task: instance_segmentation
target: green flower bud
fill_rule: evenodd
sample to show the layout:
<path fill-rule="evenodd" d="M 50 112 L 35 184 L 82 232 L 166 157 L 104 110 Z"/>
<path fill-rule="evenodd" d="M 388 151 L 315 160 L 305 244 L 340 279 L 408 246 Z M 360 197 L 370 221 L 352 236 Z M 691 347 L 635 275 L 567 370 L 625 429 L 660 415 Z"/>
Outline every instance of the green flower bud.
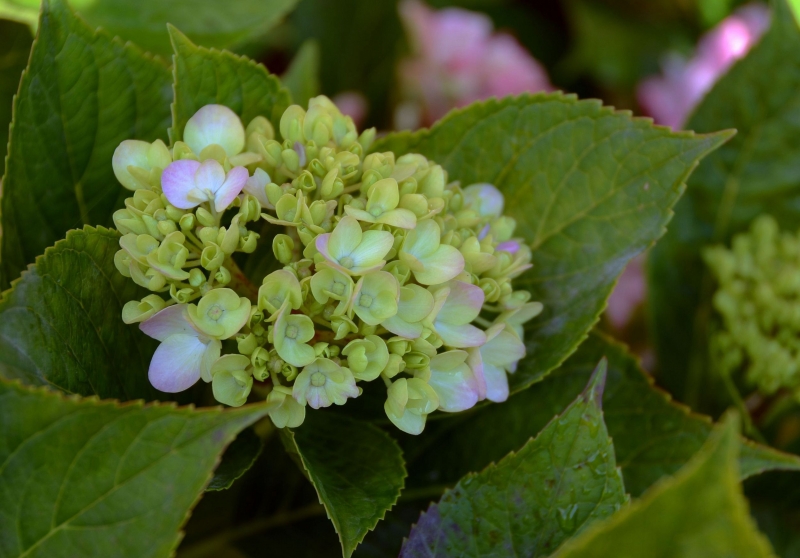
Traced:
<path fill-rule="evenodd" d="M 280 357 L 288 363 L 301 368 L 311 363 L 316 357 L 314 350 L 308 343 L 314 336 L 315 332 L 313 322 L 308 316 L 289 313 L 289 300 L 287 300 L 278 312 L 273 332 L 273 343 Z"/>
<path fill-rule="evenodd" d="M 148 233 L 148 228 L 139 215 L 133 213 L 127 209 L 122 209 L 115 212 L 112 217 L 116 228 L 124 235 L 133 233 L 131 234 L 139 235 Z"/>
<path fill-rule="evenodd" d="M 189 284 L 194 287 L 199 287 L 206 282 L 206 277 L 200 269 L 194 268 L 189 271 Z"/>
<path fill-rule="evenodd" d="M 284 112 L 281 118 L 280 125 L 280 133 L 283 138 L 292 142 L 302 142 L 306 139 L 303 134 L 304 122 L 306 115 L 306 111 L 298 105 L 290 105 Z"/>
<path fill-rule="evenodd" d="M 161 310 L 165 307 L 165 303 L 163 299 L 155 294 L 145 296 L 141 301 L 130 301 L 125 304 L 122 311 L 122 320 L 127 324 L 142 322 L 148 319 L 157 312 Z"/>
<path fill-rule="evenodd" d="M 236 336 L 237 345 L 237 349 L 239 353 L 246 356 L 250 356 L 258 347 L 258 342 L 256 338 L 251 332 L 247 334 L 241 334 Z"/>
<path fill-rule="evenodd" d="M 245 134 L 248 138 L 251 134 L 256 133 L 268 140 L 274 139 L 274 128 L 268 119 L 262 116 L 258 116 L 250 121 L 245 131 Z"/>
<path fill-rule="evenodd" d="M 228 284 L 231 280 L 231 275 L 229 271 L 223 266 L 216 271 L 214 277 L 217 284 L 223 286 Z"/>
<path fill-rule="evenodd" d="M 157 249 L 150 252 L 147 256 L 147 264 L 168 278 L 178 280 L 185 280 L 189 278 L 189 273 L 181 269 L 185 264 L 188 257 L 188 249 L 184 246 L 185 236 L 179 232 L 174 232 L 165 237 L 165 238 Z"/>
<path fill-rule="evenodd" d="M 329 200 L 340 196 L 344 188 L 344 182 L 339 177 L 339 168 L 333 168 L 325 174 L 319 192 L 320 197 L 324 200 Z"/>
<path fill-rule="evenodd" d="M 245 403 L 252 387 L 253 377 L 246 369 L 250 363 L 249 359 L 241 355 L 223 355 L 211 366 L 212 388 L 215 400 L 233 407 L 239 407 Z"/>
<path fill-rule="evenodd" d="M 180 304 L 186 303 L 190 301 L 192 296 L 196 292 L 191 288 L 184 288 L 178 289 L 175 284 L 170 284 L 170 297 L 176 302 Z"/>
<path fill-rule="evenodd" d="M 401 430 L 410 434 L 417 435 L 421 433 L 424 428 L 427 415 L 437 409 L 439 405 L 439 399 L 432 387 L 422 380 L 415 378 L 408 379 L 402 378 L 392 383 L 387 392 L 387 399 L 384 408 L 388 418 Z"/>
<path fill-rule="evenodd" d="M 197 160 L 197 156 L 187 144 L 181 141 L 176 141 L 173 147 L 173 158 L 175 161 L 180 160 Z"/>
<path fill-rule="evenodd" d="M 216 221 L 212 214 L 207 210 L 201 207 L 198 207 L 195 212 L 196 217 L 198 222 L 205 227 L 212 227 L 217 225 Z"/>
<path fill-rule="evenodd" d="M 343 349 L 342 354 L 347 357 L 348 366 L 357 380 L 371 381 L 377 378 L 388 364 L 389 358 L 389 352 L 383 339 L 375 335 L 368 335 L 366 338 L 352 341 Z"/>
<path fill-rule="evenodd" d="M 405 370 L 405 362 L 401 356 L 396 354 L 390 354 L 386 367 L 382 373 L 385 377 L 390 379 L 395 377 L 396 375 Z"/>
<path fill-rule="evenodd" d="M 254 252 L 257 247 L 258 240 L 261 236 L 259 234 L 252 231 L 248 231 L 244 236 L 240 236 L 239 239 L 238 251 L 249 254 Z"/>
<path fill-rule="evenodd" d="M 325 304 L 331 299 L 339 301 L 333 315 L 342 315 L 347 311 L 354 288 L 354 284 L 351 278 L 347 275 L 335 269 L 323 267 L 311 278 L 310 287 L 315 300 L 321 304 Z"/>
<path fill-rule="evenodd" d="M 215 271 L 221 266 L 224 261 L 226 256 L 219 246 L 215 244 L 208 244 L 203 250 L 201 254 L 201 266 L 210 271 Z"/>
<path fill-rule="evenodd" d="M 331 327 L 335 334 L 334 340 L 340 340 L 345 338 L 346 336 L 357 332 L 358 328 L 354 322 L 346 315 L 342 315 L 338 316 L 334 315 L 331 319 Z"/>
<path fill-rule="evenodd" d="M 277 428 L 295 428 L 299 426 L 304 422 L 305 414 L 305 406 L 298 403 L 292 396 L 292 390 L 284 386 L 275 386 L 267 398 L 267 405 L 275 407 L 268 412 L 271 419 Z"/>
<path fill-rule="evenodd" d="M 278 234 L 273 239 L 272 247 L 274 255 L 278 261 L 285 265 L 289 264 L 293 260 L 294 242 L 288 235 L 282 234 Z"/>
<path fill-rule="evenodd" d="M 192 231 L 195 227 L 195 215 L 192 213 L 187 213 L 181 217 L 179 221 L 179 225 L 182 231 Z"/>
<path fill-rule="evenodd" d="M 157 140 L 151 144 L 137 140 L 125 140 L 117 148 L 112 159 L 113 170 L 118 180 L 125 188 L 131 190 L 157 188 L 161 172 L 172 162 L 172 157 L 167 147 L 161 140 Z"/>

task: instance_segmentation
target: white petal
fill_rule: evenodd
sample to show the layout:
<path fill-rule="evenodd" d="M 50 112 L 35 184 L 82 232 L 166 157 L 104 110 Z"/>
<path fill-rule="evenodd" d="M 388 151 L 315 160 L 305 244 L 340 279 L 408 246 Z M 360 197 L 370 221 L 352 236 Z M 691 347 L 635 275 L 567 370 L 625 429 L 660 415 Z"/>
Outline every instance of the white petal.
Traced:
<path fill-rule="evenodd" d="M 460 281 L 452 281 L 449 285 L 451 289 L 443 307 L 437 316 L 437 321 L 460 325 L 468 323 L 475 319 L 479 313 L 483 305 L 485 298 L 485 294 L 480 287 Z"/>
<path fill-rule="evenodd" d="M 209 191 L 213 194 L 217 192 L 225 181 L 225 172 L 221 164 L 217 161 L 213 159 L 209 159 L 200 164 L 195 173 L 195 187 L 203 192 Z"/>
<path fill-rule="evenodd" d="M 119 182 L 126 188 L 130 190 L 145 188 L 147 185 L 141 183 L 127 171 L 128 166 L 134 166 L 146 169 L 150 168 L 148 156 L 151 144 L 138 140 L 124 140 L 116 149 L 112 158 L 112 167 L 115 175 Z"/>
<path fill-rule="evenodd" d="M 163 342 L 169 337 L 176 334 L 183 334 L 198 337 L 198 332 L 191 326 L 186 317 L 185 311 L 188 305 L 186 304 L 176 304 L 165 308 L 155 314 L 150 318 L 139 325 L 140 329 L 147 335 L 159 341 Z"/>
<path fill-rule="evenodd" d="M 424 268 L 420 271 L 414 271 L 414 275 L 418 282 L 425 285 L 432 285 L 446 282 L 458 276 L 463 270 L 465 266 L 464 258 L 460 251 L 454 247 L 449 245 L 441 245 L 433 253 L 418 257 Z"/>
<path fill-rule="evenodd" d="M 235 167 L 229 171 L 225 180 L 215 194 L 215 207 L 216 211 L 220 212 L 226 209 L 240 193 L 244 187 L 248 179 L 248 172 L 246 168 L 242 167 Z"/>
<path fill-rule="evenodd" d="M 494 402 L 502 402 L 508 399 L 509 393 L 508 379 L 505 371 L 501 368 L 488 364 L 484 362 L 483 367 L 483 373 L 485 380 L 487 389 L 486 394 L 487 399 Z"/>
<path fill-rule="evenodd" d="M 151 384 L 158 390 L 169 393 L 176 393 L 186 390 L 196 383 L 201 377 L 201 366 L 206 349 L 206 345 L 195 336 L 182 334 L 177 334 L 169 337 L 160 345 L 154 354 L 150 364 L 148 375 Z"/>
<path fill-rule="evenodd" d="M 246 181 L 243 190 L 247 193 L 254 196 L 258 200 L 263 209 L 274 209 L 266 196 L 265 186 L 271 182 L 270 176 L 262 168 L 257 168 L 252 177 L 249 177 Z"/>
<path fill-rule="evenodd" d="M 163 171 L 161 179 L 162 189 L 168 201 L 177 208 L 184 209 L 189 209 L 196 206 L 200 203 L 190 196 L 191 192 L 196 189 L 195 179 L 195 175 L 200 166 L 199 162 L 192 160 L 179 160 L 172 163 Z"/>
<path fill-rule="evenodd" d="M 436 331 L 440 336 L 446 346 L 458 348 L 478 347 L 485 343 L 486 339 L 484 332 L 471 324 L 455 325 L 440 322 L 437 320 L 434 325 Z"/>
<path fill-rule="evenodd" d="M 202 107 L 188 121 L 184 130 L 184 142 L 191 148 L 194 153 L 199 155 L 202 150 L 209 145 L 214 144 L 222 146 L 226 153 L 230 157 L 241 152 L 245 144 L 245 131 L 240 119 L 232 110 L 225 106 L 212 104 Z"/>

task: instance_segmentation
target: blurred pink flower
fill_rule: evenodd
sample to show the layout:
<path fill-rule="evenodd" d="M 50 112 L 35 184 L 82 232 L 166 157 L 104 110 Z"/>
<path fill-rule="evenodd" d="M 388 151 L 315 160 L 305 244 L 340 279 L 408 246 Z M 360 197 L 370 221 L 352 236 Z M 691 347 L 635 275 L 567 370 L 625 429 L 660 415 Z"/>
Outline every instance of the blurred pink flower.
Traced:
<path fill-rule="evenodd" d="M 669 55 L 664 62 L 662 75 L 649 78 L 640 84 L 637 93 L 638 100 L 645 113 L 653 117 L 657 123 L 677 129 L 682 127 L 691 112 L 721 76 L 725 74 L 735 61 L 745 56 L 767 28 L 769 23 L 769 9 L 763 4 L 751 4 L 736 11 L 701 38 L 694 57 L 687 60 L 676 54 Z"/>
<path fill-rule="evenodd" d="M 646 295 L 646 286 L 644 274 L 645 255 L 640 255 L 631 260 L 623 272 L 609 298 L 606 313 L 608 320 L 614 329 L 621 330 L 627 325 L 638 306 L 643 303 Z"/>
<path fill-rule="evenodd" d="M 398 115 L 402 128 L 421 124 L 429 124 L 440 118 L 450 110 L 483 99 L 552 89 L 546 70 L 511 36 L 504 33 L 493 33 L 492 21 L 483 14 L 456 8 L 433 10 L 418 0 L 403 0 L 400 5 L 400 15 L 406 27 L 412 50 L 412 57 L 401 62 L 399 72 L 405 97 L 409 100 L 399 106 Z"/>
<path fill-rule="evenodd" d="M 368 102 L 365 96 L 361 93 L 357 91 L 344 91 L 334 96 L 332 100 L 341 113 L 352 118 L 356 126 L 360 128 L 367 113 L 368 107 Z"/>

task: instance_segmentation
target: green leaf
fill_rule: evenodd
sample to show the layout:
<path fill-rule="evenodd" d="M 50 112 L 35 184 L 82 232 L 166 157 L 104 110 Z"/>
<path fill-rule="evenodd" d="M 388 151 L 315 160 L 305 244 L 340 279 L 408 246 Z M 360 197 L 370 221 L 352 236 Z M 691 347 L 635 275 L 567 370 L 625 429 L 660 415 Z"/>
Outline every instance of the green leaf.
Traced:
<path fill-rule="evenodd" d="M 180 140 L 186 123 L 195 112 L 207 104 L 221 104 L 230 108 L 240 116 L 245 126 L 256 116 L 266 116 L 278 131 L 281 115 L 291 102 L 290 94 L 277 77 L 269 73 L 265 67 L 247 58 L 238 56 L 226 51 L 219 51 L 197 46 L 178 30 L 169 26 L 174 50 L 174 102 L 172 106 L 173 125 L 170 133 L 173 141 Z"/>
<path fill-rule="evenodd" d="M 616 465 L 613 445 L 603 422 L 602 399 L 607 363 L 602 359 L 584 391 L 561 415 L 556 417 L 532 440 L 516 453 L 512 454 L 478 474 L 471 474 L 464 478 L 436 504 L 431 505 L 412 530 L 401 554 L 403 558 L 421 556 L 438 557 L 519 556 L 532 557 L 549 556 L 563 541 L 594 521 L 612 515 L 627 501 L 620 472 Z"/>
<path fill-rule="evenodd" d="M 297 4 L 297 0 L 238 0 L 234 2 L 220 2 L 216 0 L 172 0 L 165 2 L 153 0 L 72 0 L 71 4 L 92 26 L 104 28 L 110 33 L 132 41 L 145 50 L 166 55 L 172 52 L 166 25 L 170 23 L 184 30 L 192 39 L 209 47 L 228 48 L 262 36 L 273 27 Z M 25 22 L 35 28 L 39 12 L 39 0 L 0 0 L 0 15 Z"/>
<path fill-rule="evenodd" d="M 617 461 L 622 470 L 626 488 L 635 497 L 664 476 L 672 475 L 696 453 L 708 437 L 713 426 L 709 417 L 691 413 L 687 407 L 673 402 L 668 394 L 657 388 L 623 346 L 598 333 L 594 332 L 566 362 L 542 382 L 498 405 L 489 405 L 464 418 L 431 422 L 419 441 L 406 446 L 411 479 L 435 479 L 437 483 L 450 484 L 468 472 L 480 470 L 489 463 L 520 447 L 555 415 L 563 410 L 587 382 L 597 361 L 606 356 L 609 368 L 604 399 L 604 420 L 614 441 Z M 743 479 L 770 470 L 800 470 L 800 458 L 747 440 L 742 447 L 739 465 Z"/>
<path fill-rule="evenodd" d="M 690 180 L 687 194 L 676 207 L 675 221 L 667 235 L 652 252 L 649 263 L 650 310 L 659 364 L 659 374 L 666 387 L 679 398 L 695 406 L 708 373 L 706 340 L 713 284 L 700 257 L 701 250 L 709 244 L 728 242 L 733 235 L 747 228 L 752 219 L 762 213 L 772 213 L 783 227 L 795 230 L 800 219 L 800 101 L 800 30 L 784 0 L 774 2 L 773 24 L 760 43 L 720 80 L 697 109 L 688 126 L 700 131 L 735 127 L 739 132 L 734 139 L 702 163 Z"/>
<path fill-rule="evenodd" d="M 489 181 L 506 194 L 505 212 L 518 220 L 517 232 L 531 244 L 533 269 L 515 281 L 515 287 L 529 290 L 544 306 L 544 313 L 529 323 L 525 336 L 528 355 L 510 381 L 515 392 L 539 381 L 575 350 L 599 317 L 616 280 L 628 262 L 659 238 L 671 216 L 671 208 L 684 190 L 684 182 L 700 159 L 730 137 L 730 133 L 696 136 L 690 132 L 674 133 L 664 127 L 654 127 L 649 120 L 631 118 L 629 114 L 602 107 L 598 101 L 582 101 L 560 94 L 537 94 L 489 101 L 454 111 L 429 130 L 392 134 L 377 142 L 372 150 L 422 154 L 443 165 L 452 180 L 460 180 L 463 185 Z"/>
<path fill-rule="evenodd" d="M 173 405 L 144 405 L 141 401 L 122 405 L 112 401 L 70 398 L 42 389 L 32 390 L 0 381 L 0 487 L 0 555 L 51 558 L 83 556 L 151 557 L 171 555 L 182 535 L 178 532 L 209 478 L 220 453 L 239 431 L 266 414 L 268 410 L 263 403 L 234 410 L 177 408 Z"/>
<path fill-rule="evenodd" d="M 13 97 L 17 92 L 21 75 L 27 63 L 32 42 L 32 37 L 29 29 L 22 24 L 6 20 L 0 20 L 0 160 L 4 160 L 8 141 L 8 132 L 12 116 Z"/>
<path fill-rule="evenodd" d="M 235 440 L 227 447 L 216 470 L 205 491 L 218 491 L 230 488 L 234 482 L 247 472 L 253 465 L 263 450 L 263 442 L 251 427 L 239 433 Z"/>
<path fill-rule="evenodd" d="M 161 394 L 148 382 L 147 371 L 156 343 L 133 325 L 125 325 L 121 319 L 122 306 L 129 300 L 143 297 L 147 292 L 119 273 L 112 260 L 118 248 L 118 232 L 100 228 L 85 227 L 68 233 L 66 238 L 47 250 L 0 299 L 0 375 L 35 385 L 48 385 L 71 393 L 127 400 L 139 398 L 152 400 Z"/>
<path fill-rule="evenodd" d="M 152 141 L 158 138 L 166 139 L 166 129 L 169 124 L 170 74 L 164 63 L 143 54 L 135 47 L 91 29 L 60 0 L 45 0 L 39 31 L 15 101 L 2 198 L 2 251 L 0 289 L 4 289 L 37 256 L 65 235 L 66 231 L 84 224 L 110 224 L 112 213 L 124 197 L 124 190 L 115 179 L 110 162 L 114 151 L 121 141 L 130 138 Z"/>
<path fill-rule="evenodd" d="M 310 39 L 303 43 L 282 79 L 285 86 L 290 92 L 294 103 L 306 108 L 309 99 L 319 94 L 321 86 L 319 77 L 320 69 L 320 50 L 317 41 Z"/>
<path fill-rule="evenodd" d="M 769 558 L 774 556 L 767 539 L 756 529 L 738 480 L 739 476 L 737 457 L 739 450 L 738 424 L 735 416 L 729 415 L 694 458 L 673 477 L 663 480 L 643 497 L 602 523 L 597 523 L 582 535 L 569 541 L 555 554 L 553 558 L 574 558 L 604 556 L 619 558 L 649 558 L 679 556 L 701 556 L 705 558 Z"/>
<path fill-rule="evenodd" d="M 281 434 L 287 450 L 296 456 L 314 487 L 339 536 L 344 557 L 349 557 L 364 537 L 396 502 L 403 487 L 406 474 L 401 451 L 397 444 L 388 434 L 371 424 L 334 413 L 309 412 L 303 425 L 296 430 L 282 429 Z"/>

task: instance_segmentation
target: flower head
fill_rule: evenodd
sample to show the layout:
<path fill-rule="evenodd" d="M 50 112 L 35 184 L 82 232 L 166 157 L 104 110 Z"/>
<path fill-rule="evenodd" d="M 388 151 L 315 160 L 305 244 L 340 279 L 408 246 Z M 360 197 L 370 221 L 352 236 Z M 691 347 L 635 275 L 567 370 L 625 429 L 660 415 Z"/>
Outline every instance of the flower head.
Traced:
<path fill-rule="evenodd" d="M 295 400 L 301 405 L 307 404 L 313 408 L 327 407 L 332 404 L 343 405 L 347 398 L 357 397 L 359 393 L 353 374 L 348 368 L 341 367 L 330 359 L 318 358 L 300 372 L 295 381 L 292 393 Z"/>

